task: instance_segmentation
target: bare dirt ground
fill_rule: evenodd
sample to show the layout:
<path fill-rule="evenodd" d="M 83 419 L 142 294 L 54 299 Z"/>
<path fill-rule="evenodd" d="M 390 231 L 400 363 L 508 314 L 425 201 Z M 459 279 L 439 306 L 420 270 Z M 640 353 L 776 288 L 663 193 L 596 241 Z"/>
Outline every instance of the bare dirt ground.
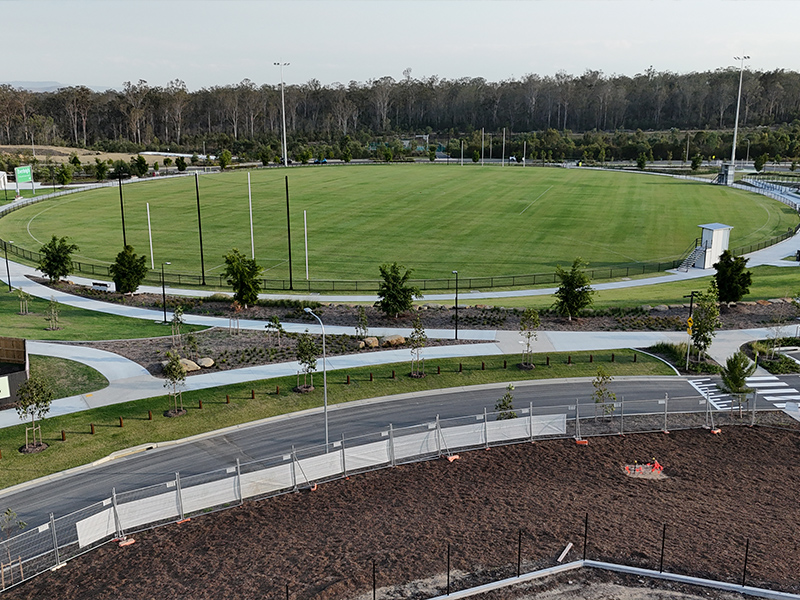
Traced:
<path fill-rule="evenodd" d="M 57 146 L 39 146 L 35 147 L 37 160 L 44 161 L 48 159 L 54 163 L 60 164 L 68 162 L 71 154 L 77 154 L 82 163 L 89 163 L 94 164 L 94 158 L 104 161 L 109 159 L 113 161 L 122 160 L 127 162 L 137 154 L 133 153 L 116 153 L 100 152 L 88 149 Z M 0 145 L 0 153 L 10 154 L 18 156 L 32 155 L 32 150 L 31 146 L 10 145 Z"/>
<path fill-rule="evenodd" d="M 469 452 L 452 462 L 436 460 L 353 476 L 294 493 L 260 501 L 134 535 L 135 544 L 122 548 L 110 543 L 5 593 L 4 598 L 149 599 L 285 598 L 288 583 L 291 599 L 371 599 L 373 560 L 379 598 L 427 598 L 445 591 L 448 543 L 451 550 L 451 590 L 457 590 L 515 575 L 520 530 L 523 572 L 553 565 L 569 541 L 575 545 L 565 561 L 582 557 L 585 518 L 588 512 L 587 558 L 658 569 L 663 527 L 666 523 L 664 570 L 737 583 L 742 579 L 746 539 L 750 539 L 746 584 L 800 593 L 796 574 L 800 565 L 800 431 L 787 423 L 787 427 L 724 427 L 720 436 L 701 430 L 594 438 L 584 447 L 563 439 Z M 571 573 L 483 596 L 484 600 L 647 598 L 732 598 L 721 594 L 600 572 Z M 625 476 L 623 465 L 655 458 L 665 467 L 665 479 L 638 479 Z"/>

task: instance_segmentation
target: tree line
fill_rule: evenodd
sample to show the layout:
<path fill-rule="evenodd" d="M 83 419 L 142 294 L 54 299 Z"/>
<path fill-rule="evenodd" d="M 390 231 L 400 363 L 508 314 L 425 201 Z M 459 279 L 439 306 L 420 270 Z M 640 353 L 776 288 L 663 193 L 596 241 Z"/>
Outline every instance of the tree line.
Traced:
<path fill-rule="evenodd" d="M 527 75 L 494 83 L 481 78 L 414 78 L 408 68 L 399 80 L 389 77 L 345 84 L 322 85 L 317 79 L 285 88 L 286 122 L 290 151 L 296 156 L 310 151 L 310 156 L 357 158 L 378 154 L 385 157 L 384 147 L 392 151 L 393 159 L 417 148 L 415 141 L 437 142 L 454 156 L 459 156 L 463 139 L 469 160 L 480 147 L 486 156 L 500 157 L 501 131 L 507 130 L 507 151 L 521 156 L 524 141 L 532 158 L 636 159 L 642 152 L 655 159 L 682 159 L 686 153 L 686 131 L 690 131 L 689 154 L 718 155 L 729 154 L 740 71 L 734 68 L 684 74 L 650 69 L 631 77 L 588 70 L 578 77 L 562 71 L 553 76 Z M 236 156 L 273 161 L 279 153 L 282 117 L 280 85 L 243 82 L 191 91 L 178 78 L 163 86 L 154 86 L 143 80 L 124 83 L 121 90 L 94 91 L 83 85 L 37 93 L 0 84 L 0 144 L 55 144 L 134 153 L 149 149 L 192 153 L 232 151 Z M 748 132 L 739 139 L 743 154 L 747 141 L 757 146 L 750 155 L 797 157 L 800 110 L 800 73 L 779 69 L 771 71 L 744 70 L 740 122 Z"/>

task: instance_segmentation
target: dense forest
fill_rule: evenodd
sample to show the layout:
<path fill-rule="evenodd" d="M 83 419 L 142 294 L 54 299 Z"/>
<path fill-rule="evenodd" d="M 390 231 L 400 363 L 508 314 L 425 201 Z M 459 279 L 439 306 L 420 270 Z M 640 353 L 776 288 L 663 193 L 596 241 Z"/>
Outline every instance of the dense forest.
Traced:
<path fill-rule="evenodd" d="M 501 132 L 506 132 L 506 155 L 521 156 L 524 142 L 528 158 L 608 161 L 615 159 L 682 160 L 687 156 L 730 156 L 740 70 L 733 68 L 686 74 L 649 70 L 631 77 L 589 70 L 577 77 L 561 71 L 554 76 L 531 75 L 493 83 L 481 78 L 441 79 L 435 76 L 416 79 L 407 68 L 401 80 L 385 77 L 361 83 L 322 85 L 316 80 L 285 87 L 286 124 L 290 156 L 306 160 L 312 157 L 398 159 L 417 150 L 417 144 L 428 142 L 458 158 L 463 140 L 466 158 L 473 159 L 484 145 L 484 155 L 499 158 Z M 62 145 L 132 153 L 148 150 L 219 154 L 226 149 L 241 160 L 275 161 L 280 153 L 282 120 L 280 83 L 259 85 L 247 79 L 239 83 L 191 91 L 177 78 L 161 88 L 142 81 L 124 83 L 121 91 L 96 92 L 82 86 L 37 93 L 0 84 L 0 143 L 15 145 Z M 800 155 L 800 73 L 780 69 L 772 71 L 744 71 L 743 76 L 738 157 L 769 156 L 771 160 L 793 159 Z M 14 157 L 5 156 L 6 167 L 13 166 Z"/>

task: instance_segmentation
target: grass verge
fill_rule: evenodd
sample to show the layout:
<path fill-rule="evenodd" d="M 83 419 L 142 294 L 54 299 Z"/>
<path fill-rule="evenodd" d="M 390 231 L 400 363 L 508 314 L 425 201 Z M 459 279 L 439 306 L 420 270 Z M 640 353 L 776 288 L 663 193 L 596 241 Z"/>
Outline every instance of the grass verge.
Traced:
<path fill-rule="evenodd" d="M 684 297 L 694 290 L 703 291 L 707 289 L 713 276 L 713 271 L 706 277 L 677 282 L 652 284 L 629 288 L 597 291 L 594 297 L 593 308 L 633 307 L 645 304 L 655 305 L 662 304 L 683 304 L 689 301 Z M 789 297 L 797 295 L 800 285 L 800 272 L 797 268 L 769 266 L 759 266 L 748 270 L 752 273 L 752 283 L 749 294 L 742 299 L 746 301 L 765 300 L 778 297 Z M 475 302 L 492 306 L 517 307 L 532 307 L 538 310 L 551 307 L 554 299 L 552 295 L 512 298 L 484 299 Z M 605 282 L 597 281 L 594 285 Z M 465 303 L 473 304 L 467 299 Z"/>
<path fill-rule="evenodd" d="M 44 379 L 53 391 L 55 398 L 63 398 L 75 395 L 93 392 L 108 386 L 108 381 L 101 373 L 90 367 L 78 362 L 60 358 L 35 355 L 30 355 L 30 362 L 31 375 L 35 375 Z"/>
<path fill-rule="evenodd" d="M 0 489 L 94 461 L 116 451 L 142 444 L 178 439 L 260 419 L 321 406 L 323 401 L 322 374 L 317 374 L 317 387 L 313 392 L 301 395 L 290 391 L 296 384 L 296 377 L 286 377 L 184 393 L 183 400 L 189 414 L 179 418 L 165 418 L 162 413 L 171 407 L 168 397 L 162 396 L 50 418 L 42 421 L 42 435 L 49 448 L 38 454 L 24 455 L 18 452 L 25 439 L 25 425 L 0 429 L 0 467 Z M 334 371 L 328 374 L 328 399 L 331 404 L 417 391 L 500 382 L 540 379 L 595 376 L 600 363 L 611 376 L 637 375 L 649 376 L 674 374 L 663 362 L 632 350 L 615 350 L 613 363 L 611 352 L 534 355 L 535 370 L 525 372 L 514 367 L 522 357 L 512 355 L 426 361 L 427 378 L 413 379 L 408 376 L 409 362 Z M 67 440 L 62 442 L 62 430 Z M 94 423 L 95 435 L 90 433 Z"/>
<path fill-rule="evenodd" d="M 33 298 L 28 301 L 29 314 L 19 315 L 20 305 L 16 294 L 3 290 L 0 294 L 0 330 L 4 336 L 38 340 L 77 340 L 82 341 L 95 340 L 145 338 L 170 335 L 170 327 L 153 321 L 118 316 L 59 304 L 59 321 L 60 329 L 52 331 L 48 330 L 49 323 L 45 318 L 48 311 L 49 301 Z M 182 331 L 188 332 L 206 329 L 206 327 L 183 324 Z"/>

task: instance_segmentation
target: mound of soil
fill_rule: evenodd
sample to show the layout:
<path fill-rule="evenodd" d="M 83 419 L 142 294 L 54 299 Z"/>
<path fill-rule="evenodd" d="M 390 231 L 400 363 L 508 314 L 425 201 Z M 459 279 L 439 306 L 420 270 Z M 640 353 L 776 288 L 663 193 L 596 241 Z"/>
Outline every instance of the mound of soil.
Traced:
<path fill-rule="evenodd" d="M 135 544 L 122 548 L 111 543 L 4 593 L 5 600 L 43 598 L 105 599 L 132 598 L 284 598 L 288 583 L 291 599 L 371 598 L 374 561 L 379 598 L 427 598 L 444 591 L 450 545 L 452 591 L 515 574 L 520 533 L 523 572 L 552 565 L 570 541 L 574 546 L 565 561 L 582 557 L 585 526 L 588 521 L 587 558 L 658 569 L 663 530 L 666 524 L 664 567 L 666 571 L 741 583 L 746 541 L 750 539 L 746 583 L 798 594 L 800 526 L 800 432 L 796 429 L 728 427 L 718 436 L 703 430 L 594 438 L 584 447 L 565 439 L 462 453 L 459 461 L 436 460 L 353 476 L 294 493 L 260 501 L 135 535 Z M 625 476 L 624 465 L 651 461 L 654 456 L 664 468 L 665 479 L 638 479 Z M 502 599 L 529 597 L 511 589 L 484 597 Z M 611 584 L 627 581 L 621 575 L 597 575 Z M 567 573 L 553 584 L 579 578 Z"/>

